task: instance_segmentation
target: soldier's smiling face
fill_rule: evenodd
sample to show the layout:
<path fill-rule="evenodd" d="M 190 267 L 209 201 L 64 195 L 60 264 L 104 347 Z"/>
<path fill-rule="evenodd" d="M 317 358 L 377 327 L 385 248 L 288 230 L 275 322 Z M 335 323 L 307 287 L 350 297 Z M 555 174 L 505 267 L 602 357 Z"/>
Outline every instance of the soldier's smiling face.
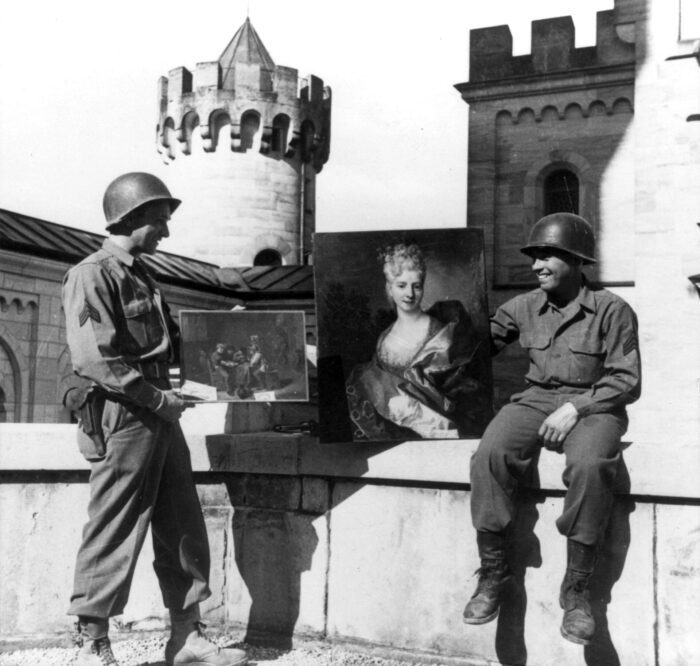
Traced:
<path fill-rule="evenodd" d="M 162 238 L 167 238 L 169 235 L 168 223 L 170 219 L 170 206 L 168 202 L 164 201 L 157 201 L 145 206 L 142 212 L 134 221 L 134 227 L 130 235 L 135 252 L 140 253 L 152 254 L 156 252 L 158 244 Z"/>
<path fill-rule="evenodd" d="M 553 296 L 566 296 L 578 290 L 581 279 L 581 261 L 576 257 L 564 251 L 554 248 L 534 248 L 529 253 L 533 261 L 532 268 L 538 279 L 540 288 Z"/>

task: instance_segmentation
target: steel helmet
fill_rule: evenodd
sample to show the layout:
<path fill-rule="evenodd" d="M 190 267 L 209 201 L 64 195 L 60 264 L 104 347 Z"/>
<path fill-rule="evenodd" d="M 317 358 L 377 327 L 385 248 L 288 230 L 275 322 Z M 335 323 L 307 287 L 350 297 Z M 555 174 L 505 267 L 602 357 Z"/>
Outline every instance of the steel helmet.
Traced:
<path fill-rule="evenodd" d="M 161 180 L 152 174 L 141 172 L 131 172 L 120 176 L 110 183 L 105 192 L 103 199 L 103 208 L 106 220 L 106 226 L 108 230 L 120 221 L 128 214 L 146 203 L 157 201 L 167 201 L 170 205 L 171 214 L 178 207 L 181 201 L 171 196 L 169 190 Z"/>
<path fill-rule="evenodd" d="M 585 264 L 597 263 L 594 257 L 595 240 L 592 226 L 583 218 L 572 213 L 558 212 L 543 217 L 532 228 L 527 245 L 520 249 L 525 255 L 532 256 L 532 250 L 539 248 L 557 248 L 582 259 Z"/>

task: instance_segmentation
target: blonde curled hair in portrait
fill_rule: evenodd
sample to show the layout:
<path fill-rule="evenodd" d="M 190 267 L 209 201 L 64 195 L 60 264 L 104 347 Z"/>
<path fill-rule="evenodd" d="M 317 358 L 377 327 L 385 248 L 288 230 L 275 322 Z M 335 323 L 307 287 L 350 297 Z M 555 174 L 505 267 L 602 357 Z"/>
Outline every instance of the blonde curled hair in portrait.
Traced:
<path fill-rule="evenodd" d="M 388 291 L 389 284 L 405 270 L 411 270 L 415 271 L 419 274 L 422 281 L 424 281 L 426 274 L 426 262 L 425 255 L 421 248 L 415 243 L 398 243 L 393 245 L 389 245 L 381 249 L 378 254 L 378 260 L 382 264 L 382 268 L 386 282 L 387 295 L 390 299 Z"/>

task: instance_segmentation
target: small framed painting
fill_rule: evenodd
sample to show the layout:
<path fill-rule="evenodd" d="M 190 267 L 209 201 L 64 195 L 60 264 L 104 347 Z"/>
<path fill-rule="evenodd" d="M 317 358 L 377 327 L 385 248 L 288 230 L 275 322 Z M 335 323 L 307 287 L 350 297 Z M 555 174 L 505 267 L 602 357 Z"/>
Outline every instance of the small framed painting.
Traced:
<path fill-rule="evenodd" d="M 301 311 L 231 311 L 183 310 L 179 313 L 181 337 L 181 392 L 184 396 L 206 401 L 247 402 L 308 401 L 309 395 L 306 353 L 305 314 Z"/>

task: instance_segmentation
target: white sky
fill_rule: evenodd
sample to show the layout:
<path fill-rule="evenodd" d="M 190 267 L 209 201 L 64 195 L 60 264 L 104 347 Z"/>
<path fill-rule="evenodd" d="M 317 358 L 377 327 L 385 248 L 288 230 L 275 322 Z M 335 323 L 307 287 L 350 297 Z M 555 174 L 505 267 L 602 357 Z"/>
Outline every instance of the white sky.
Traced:
<path fill-rule="evenodd" d="M 464 226 L 466 217 L 467 106 L 452 85 L 468 80 L 468 36 L 471 28 L 509 23 L 513 34 L 515 55 L 529 52 L 530 20 L 571 14 L 575 21 L 578 47 L 595 43 L 595 11 L 612 8 L 613 0 L 492 0 L 485 2 L 442 0 L 427 2 L 371 0 L 202 0 L 197 3 L 181 0 L 40 0 L 5 4 L 0 21 L 0 207 L 76 227 L 102 232 L 101 198 L 106 184 L 124 171 L 151 170 L 167 180 L 168 170 L 155 150 L 157 79 L 179 65 L 192 69 L 197 62 L 216 60 L 248 13 L 275 63 L 320 76 L 333 90 L 331 155 L 317 182 L 317 231 Z"/>

